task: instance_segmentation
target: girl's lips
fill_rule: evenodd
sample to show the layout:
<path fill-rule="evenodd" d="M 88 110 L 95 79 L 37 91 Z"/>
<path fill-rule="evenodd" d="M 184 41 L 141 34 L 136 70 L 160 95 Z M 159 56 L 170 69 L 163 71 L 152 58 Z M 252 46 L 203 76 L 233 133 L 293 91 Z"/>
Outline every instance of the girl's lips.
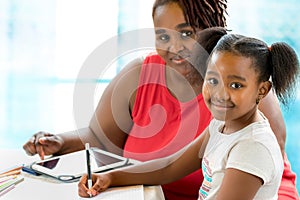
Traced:
<path fill-rule="evenodd" d="M 218 109 L 223 110 L 225 110 L 230 109 L 234 107 L 233 105 L 224 104 L 220 104 L 211 102 L 212 106 L 213 106 Z"/>

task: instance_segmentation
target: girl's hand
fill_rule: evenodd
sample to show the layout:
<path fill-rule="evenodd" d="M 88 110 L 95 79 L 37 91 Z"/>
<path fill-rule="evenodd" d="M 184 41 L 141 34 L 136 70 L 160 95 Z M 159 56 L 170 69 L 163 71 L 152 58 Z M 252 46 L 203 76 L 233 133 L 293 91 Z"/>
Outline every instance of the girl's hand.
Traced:
<path fill-rule="evenodd" d="M 101 192 L 105 191 L 110 185 L 111 184 L 111 180 L 109 174 L 92 174 L 92 181 L 93 185 L 91 189 L 89 189 L 87 185 L 88 181 L 87 174 L 86 174 L 82 176 L 78 184 L 78 192 L 79 196 L 84 197 L 96 196 L 97 195 Z"/>

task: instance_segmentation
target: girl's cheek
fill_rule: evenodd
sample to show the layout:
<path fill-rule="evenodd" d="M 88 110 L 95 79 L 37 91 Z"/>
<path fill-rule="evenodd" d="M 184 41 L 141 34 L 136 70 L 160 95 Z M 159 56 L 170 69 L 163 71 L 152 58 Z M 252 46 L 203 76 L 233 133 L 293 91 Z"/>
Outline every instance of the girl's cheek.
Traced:
<path fill-rule="evenodd" d="M 211 93 L 208 86 L 204 83 L 202 90 L 202 94 L 205 101 L 206 101 L 211 98 L 209 97 L 211 96 L 210 93 Z"/>

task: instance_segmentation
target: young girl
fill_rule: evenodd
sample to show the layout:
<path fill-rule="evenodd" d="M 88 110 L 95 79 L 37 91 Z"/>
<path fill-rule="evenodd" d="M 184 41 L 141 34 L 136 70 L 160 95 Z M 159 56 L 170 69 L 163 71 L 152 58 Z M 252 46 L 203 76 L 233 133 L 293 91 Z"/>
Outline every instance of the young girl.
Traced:
<path fill-rule="evenodd" d="M 199 199 L 277 199 L 277 192 L 279 187 L 283 169 L 283 162 L 279 146 L 267 120 L 257 108 L 260 100 L 266 96 L 272 87 L 283 104 L 287 104 L 288 99 L 292 93 L 297 79 L 299 63 L 295 53 L 286 43 L 276 43 L 269 47 L 262 41 L 252 38 L 231 34 L 222 37 L 209 58 L 203 86 L 203 95 L 207 106 L 210 110 L 214 117 L 209 126 L 197 139 L 185 148 L 171 156 L 146 162 L 135 166 L 100 174 L 93 174 L 93 187 L 89 190 L 87 186 L 87 175 L 83 176 L 79 183 L 79 196 L 88 197 L 90 193 L 94 196 L 111 186 L 115 186 L 139 184 L 152 185 L 169 183 L 182 177 L 202 167 L 204 180 L 199 191 Z"/>

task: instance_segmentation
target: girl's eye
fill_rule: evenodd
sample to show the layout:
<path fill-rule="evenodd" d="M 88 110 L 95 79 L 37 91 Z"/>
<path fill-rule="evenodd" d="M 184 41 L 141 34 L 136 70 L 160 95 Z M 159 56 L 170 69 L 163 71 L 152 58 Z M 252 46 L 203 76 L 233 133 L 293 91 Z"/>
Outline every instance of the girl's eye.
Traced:
<path fill-rule="evenodd" d="M 168 42 L 170 40 L 170 36 L 166 34 L 162 34 L 159 36 L 159 40 L 163 41 L 164 42 Z"/>
<path fill-rule="evenodd" d="M 214 78 L 211 78 L 207 79 L 208 84 L 213 85 L 217 85 L 218 84 L 218 80 Z"/>
<path fill-rule="evenodd" d="M 231 88 L 238 89 L 242 87 L 242 84 L 238 83 L 231 83 L 230 86 Z"/>
<path fill-rule="evenodd" d="M 184 39 L 189 38 L 193 35 L 193 31 L 182 31 L 181 33 L 181 37 Z"/>

